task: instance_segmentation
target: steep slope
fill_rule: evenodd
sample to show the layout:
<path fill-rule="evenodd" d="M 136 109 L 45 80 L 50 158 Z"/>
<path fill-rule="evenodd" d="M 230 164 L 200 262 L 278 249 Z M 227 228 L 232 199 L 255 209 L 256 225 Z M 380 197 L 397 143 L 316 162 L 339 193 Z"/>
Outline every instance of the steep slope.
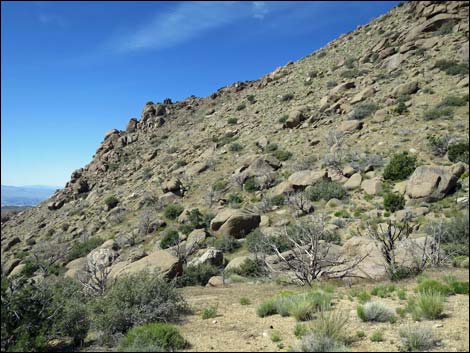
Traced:
<path fill-rule="evenodd" d="M 67 254 L 78 244 L 93 238 L 112 239 L 118 244 L 110 264 L 117 271 L 143 257 L 153 264 L 151 257 L 156 251 L 161 258 L 159 243 L 165 228 L 177 228 L 186 219 L 172 220 L 163 215 L 165 205 L 175 203 L 187 209 L 197 208 L 204 214 L 218 214 L 224 209 L 240 207 L 249 215 L 261 215 L 261 230 L 272 232 L 300 216 L 299 210 L 286 205 L 266 207 L 266 199 L 316 183 L 310 174 L 292 174 L 306 169 L 348 186 L 348 202 L 314 201 L 309 211 L 327 214 L 331 225 L 345 241 L 365 222 L 380 214 L 388 218 L 403 217 L 400 213 L 385 215 L 383 211 L 383 167 L 394 153 L 404 151 L 416 156 L 420 165 L 453 165 L 445 153 L 432 154 L 428 139 L 434 135 L 445 137 L 450 143 L 468 139 L 468 2 L 412 2 L 399 7 L 350 33 L 345 34 L 318 51 L 296 62 L 291 62 L 256 81 L 240 82 L 222 88 L 207 98 L 190 97 L 180 102 L 146 103 L 139 120 L 131 118 L 125 131 L 113 130 L 108 132 L 89 164 L 73 173 L 66 187 L 38 206 L 23 212 L 2 224 L 2 264 L 4 273 L 19 272 L 17 267 L 33 253 L 53 249 Z M 461 170 L 451 174 L 459 177 L 460 190 L 436 203 L 428 198 L 424 208 L 407 190 L 407 206 L 413 214 L 415 229 L 447 211 L 450 215 L 466 207 L 454 201 L 468 194 L 468 174 Z M 242 237 L 260 222 L 251 220 L 253 224 L 232 232 L 237 237 Z M 387 185 L 403 193 L 406 182 Z M 58 256 L 60 266 L 65 266 L 71 256 Z M 150 226 L 141 231 L 147 217 Z"/>

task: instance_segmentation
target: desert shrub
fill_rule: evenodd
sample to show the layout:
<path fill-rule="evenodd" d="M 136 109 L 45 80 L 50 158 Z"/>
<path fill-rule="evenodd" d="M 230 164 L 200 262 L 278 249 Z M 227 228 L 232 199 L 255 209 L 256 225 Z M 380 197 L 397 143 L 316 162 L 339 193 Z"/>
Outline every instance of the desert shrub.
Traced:
<path fill-rule="evenodd" d="M 374 103 L 362 103 L 356 107 L 350 115 L 349 117 L 352 119 L 356 119 L 360 120 L 363 119 L 377 111 L 379 107 Z"/>
<path fill-rule="evenodd" d="M 161 249 L 165 249 L 169 248 L 178 244 L 179 240 L 179 234 L 177 230 L 173 229 L 167 229 L 169 230 L 165 231 L 160 242 L 160 245 Z"/>
<path fill-rule="evenodd" d="M 291 93 L 285 93 L 287 94 L 282 95 L 280 99 L 281 102 L 286 102 L 292 100 L 294 97 L 295 96 Z"/>
<path fill-rule="evenodd" d="M 184 207 L 178 204 L 168 204 L 164 209 L 164 214 L 165 218 L 172 220 L 176 219 L 183 211 L 184 209 Z"/>
<path fill-rule="evenodd" d="M 454 114 L 452 108 L 448 107 L 437 106 L 429 109 L 423 112 L 423 118 L 426 120 L 449 119 L 453 118 Z"/>
<path fill-rule="evenodd" d="M 299 346 L 298 351 L 303 352 L 342 352 L 346 351 L 346 347 L 341 343 L 329 337 L 325 336 L 317 335 L 313 333 L 303 337 L 301 341 Z"/>
<path fill-rule="evenodd" d="M 449 22 L 446 23 L 445 23 L 437 30 L 437 34 L 440 35 L 446 35 L 452 33 L 453 28 L 453 24 Z"/>
<path fill-rule="evenodd" d="M 249 305 L 251 304 L 251 300 L 249 298 L 245 297 L 241 297 L 239 301 L 241 305 Z"/>
<path fill-rule="evenodd" d="M 246 108 L 246 104 L 244 103 L 242 103 L 240 104 L 236 107 L 237 112 L 238 111 L 240 111 Z"/>
<path fill-rule="evenodd" d="M 188 345 L 187 341 L 183 338 L 175 326 L 163 323 L 152 323 L 134 327 L 128 331 L 126 335 L 121 340 L 119 350 L 125 352 L 148 352 L 171 351 L 180 350 L 186 348 Z"/>
<path fill-rule="evenodd" d="M 251 104 L 254 104 L 256 101 L 256 97 L 253 95 L 249 95 L 248 94 L 247 99 Z"/>
<path fill-rule="evenodd" d="M 230 125 L 236 125 L 238 121 L 238 119 L 233 117 L 229 118 L 228 117 L 227 123 Z"/>
<path fill-rule="evenodd" d="M 402 194 L 392 193 L 386 193 L 384 197 L 384 206 L 385 210 L 392 212 L 403 209 L 405 205 L 405 200 L 403 195 Z"/>
<path fill-rule="evenodd" d="M 402 288 L 397 290 L 397 297 L 401 300 L 405 300 L 407 295 L 406 296 L 406 291 Z"/>
<path fill-rule="evenodd" d="M 277 149 L 271 154 L 275 157 L 280 161 L 284 161 L 288 160 L 292 157 L 292 153 L 288 151 L 280 149 Z"/>
<path fill-rule="evenodd" d="M 397 180 L 403 180 L 407 178 L 412 174 L 416 167 L 416 157 L 408 154 L 407 152 L 403 152 L 394 155 L 391 159 L 386 167 L 385 167 L 383 175 L 384 179 L 396 181 Z"/>
<path fill-rule="evenodd" d="M 330 89 L 336 86 L 337 86 L 337 82 L 332 80 L 328 81 L 326 83 L 327 88 Z"/>
<path fill-rule="evenodd" d="M 441 293 L 437 291 L 422 291 L 413 298 L 411 298 L 409 304 L 411 303 L 413 319 L 419 319 L 424 318 L 432 320 L 439 319 L 442 315 L 443 310 L 444 308 L 445 296 Z"/>
<path fill-rule="evenodd" d="M 273 205 L 278 206 L 282 206 L 284 205 L 286 200 L 284 195 L 280 194 L 280 195 L 273 196 L 270 200 L 270 203 Z"/>
<path fill-rule="evenodd" d="M 223 235 L 215 241 L 215 248 L 224 252 L 225 254 L 225 252 L 229 253 L 234 251 L 240 247 L 240 243 L 233 237 L 229 235 Z"/>
<path fill-rule="evenodd" d="M 282 116 L 278 119 L 278 121 L 279 123 L 284 124 L 288 119 L 288 115 L 284 115 Z"/>
<path fill-rule="evenodd" d="M 437 280 L 428 278 L 423 278 L 415 289 L 416 292 L 433 292 L 438 293 L 444 296 L 452 295 L 452 291 L 449 287 L 449 286 Z"/>
<path fill-rule="evenodd" d="M 412 352 L 417 351 L 427 351 L 433 348 L 436 344 L 436 340 L 430 327 L 426 327 L 415 325 L 401 328 L 399 333 L 401 340 L 402 347 L 404 351 Z"/>
<path fill-rule="evenodd" d="M 209 306 L 211 307 L 204 308 L 202 312 L 202 319 L 207 320 L 205 319 L 215 318 L 217 315 L 217 306 Z"/>
<path fill-rule="evenodd" d="M 244 190 L 248 192 L 252 192 L 256 191 L 260 189 L 260 187 L 256 182 L 254 177 L 248 177 L 243 185 Z"/>
<path fill-rule="evenodd" d="M 269 300 L 264 302 L 257 307 L 257 315 L 260 317 L 264 317 L 273 315 L 277 313 L 277 308 L 276 301 L 275 299 L 271 299 Z"/>
<path fill-rule="evenodd" d="M 157 274 L 145 271 L 119 278 L 108 290 L 105 295 L 97 299 L 93 307 L 94 319 L 94 323 L 98 331 L 102 333 L 104 339 L 112 339 L 114 335 L 124 333 L 134 326 L 155 322 L 170 322 L 179 319 L 181 315 L 189 310 L 182 296 L 177 292 L 173 283 L 167 281 Z"/>
<path fill-rule="evenodd" d="M 439 106 L 454 106 L 452 107 L 464 106 L 467 104 L 468 100 L 468 95 L 464 96 L 460 96 L 451 95 L 447 96 L 440 102 Z"/>
<path fill-rule="evenodd" d="M 347 194 L 342 185 L 337 182 L 333 181 L 326 180 L 322 180 L 314 185 L 306 191 L 308 197 L 310 201 L 318 201 L 322 199 L 326 201 L 334 198 L 339 199 L 343 199 Z"/>
<path fill-rule="evenodd" d="M 119 200 L 114 196 L 108 196 L 104 201 L 109 210 L 117 206 L 119 202 Z"/>
<path fill-rule="evenodd" d="M 86 336 L 89 328 L 90 322 L 86 306 L 87 299 L 81 290 L 81 286 L 72 279 L 53 276 L 47 277 L 39 283 L 22 281 L 10 282 L 7 278 L 2 276 L 1 295 L 1 323 L 2 339 L 1 343 L 2 351 L 47 351 L 50 340 L 69 337 L 73 339 L 73 344 L 78 345 Z"/>
<path fill-rule="evenodd" d="M 151 178 L 153 175 L 152 169 L 150 168 L 145 168 L 142 173 L 142 178 L 143 180 L 147 180 Z"/>
<path fill-rule="evenodd" d="M 469 68 L 469 64 L 467 63 L 459 63 L 455 61 L 451 60 L 440 60 L 435 63 L 435 67 L 439 69 L 449 75 L 461 75 L 468 74 Z"/>
<path fill-rule="evenodd" d="M 277 150 L 278 149 L 278 145 L 275 143 L 269 143 L 265 146 L 264 150 L 267 152 L 273 152 Z"/>
<path fill-rule="evenodd" d="M 468 295 L 469 293 L 469 282 L 467 281 L 458 281 L 456 277 L 450 275 L 445 277 L 445 281 L 449 289 L 452 294 L 464 294 Z"/>
<path fill-rule="evenodd" d="M 266 271 L 263 261 L 258 259 L 251 259 L 247 258 L 238 268 L 230 271 L 244 277 L 260 277 L 264 275 L 265 275 Z"/>
<path fill-rule="evenodd" d="M 469 215 L 468 210 L 466 212 L 460 215 L 453 217 L 450 221 L 446 223 L 445 228 L 442 235 L 441 240 L 443 244 L 443 248 L 448 254 L 457 255 L 462 255 L 469 256 Z"/>
<path fill-rule="evenodd" d="M 371 295 L 365 290 L 363 290 L 361 291 L 355 295 L 359 302 L 363 304 L 371 300 Z"/>
<path fill-rule="evenodd" d="M 408 111 L 408 109 L 405 103 L 403 102 L 399 102 L 393 110 L 394 112 L 398 114 L 402 114 Z"/>
<path fill-rule="evenodd" d="M 221 179 L 222 180 L 217 180 L 212 186 L 212 190 L 215 191 L 220 191 L 224 189 L 227 185 L 227 182 L 225 180 Z"/>
<path fill-rule="evenodd" d="M 220 273 L 220 269 L 210 264 L 204 263 L 199 265 L 191 266 L 186 266 L 183 270 L 183 275 L 177 278 L 176 285 L 180 287 L 200 285 L 201 286 L 205 286 L 208 282 L 210 278 L 219 274 Z"/>
<path fill-rule="evenodd" d="M 385 322 L 389 321 L 394 317 L 393 310 L 392 310 L 383 304 L 379 302 L 368 302 L 363 305 L 358 305 L 357 310 L 358 317 L 363 321 L 367 322 L 370 321 L 381 322 Z"/>
<path fill-rule="evenodd" d="M 236 207 L 240 205 L 243 201 L 243 200 L 239 195 L 235 193 L 232 193 L 228 195 L 227 200 L 228 204 L 232 207 Z"/>
<path fill-rule="evenodd" d="M 462 162 L 468 164 L 469 164 L 469 142 L 467 141 L 461 141 L 449 145 L 448 148 L 448 159 L 452 162 Z"/>
<path fill-rule="evenodd" d="M 101 245 L 104 241 L 104 239 L 98 237 L 94 237 L 86 240 L 82 242 L 75 243 L 71 248 L 69 252 L 67 257 L 68 261 L 71 261 L 80 257 L 86 256 L 89 252 L 95 249 Z"/>
<path fill-rule="evenodd" d="M 242 150 L 244 146 L 239 143 L 235 142 L 230 145 L 229 150 L 232 152 L 238 152 Z"/>
<path fill-rule="evenodd" d="M 433 155 L 438 156 L 443 156 L 447 153 L 449 140 L 450 140 L 450 137 L 446 135 L 444 136 L 440 136 L 432 135 L 427 137 L 428 142 L 427 143 L 427 144 Z"/>

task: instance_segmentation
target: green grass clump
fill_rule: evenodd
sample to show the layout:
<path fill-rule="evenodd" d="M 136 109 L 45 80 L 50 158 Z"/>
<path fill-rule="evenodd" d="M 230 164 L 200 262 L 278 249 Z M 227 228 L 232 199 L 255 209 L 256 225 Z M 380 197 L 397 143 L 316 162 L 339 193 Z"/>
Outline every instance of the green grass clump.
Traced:
<path fill-rule="evenodd" d="M 173 229 L 168 229 L 163 235 L 162 240 L 161 238 L 160 245 L 161 249 L 166 249 L 176 245 L 179 241 L 179 232 Z"/>
<path fill-rule="evenodd" d="M 307 190 L 307 196 L 310 201 L 318 201 L 322 199 L 328 201 L 334 198 L 339 199 L 343 199 L 347 194 L 342 185 L 337 182 L 327 180 L 323 180 L 318 182 Z"/>
<path fill-rule="evenodd" d="M 251 304 L 251 300 L 249 298 L 245 297 L 241 297 L 239 301 L 241 305 L 249 305 Z"/>
<path fill-rule="evenodd" d="M 76 243 L 73 245 L 67 257 L 68 260 L 71 261 L 80 257 L 86 256 L 88 253 L 103 244 L 104 240 L 98 237 L 94 237 L 86 240 L 82 242 Z"/>
<path fill-rule="evenodd" d="M 119 200 L 114 196 L 108 196 L 104 201 L 109 210 L 117 206 L 119 202 Z"/>
<path fill-rule="evenodd" d="M 262 318 L 276 314 L 278 312 L 277 308 L 277 304 L 275 299 L 271 299 L 269 300 L 264 302 L 257 307 L 257 315 Z"/>
<path fill-rule="evenodd" d="M 376 112 L 379 108 L 377 104 L 373 103 L 362 103 L 357 106 L 350 115 L 350 118 L 360 120 L 365 118 Z"/>
<path fill-rule="evenodd" d="M 435 292 L 440 294 L 444 296 L 447 296 L 452 294 L 452 292 L 451 288 L 447 285 L 437 280 L 428 278 L 423 278 L 415 289 L 415 292 Z"/>
<path fill-rule="evenodd" d="M 394 292 L 396 288 L 395 285 L 391 284 L 381 284 L 376 286 L 371 290 L 371 294 L 375 296 L 380 296 L 378 297 L 384 298 L 388 297 Z"/>
<path fill-rule="evenodd" d="M 460 106 L 464 106 L 467 104 L 468 100 L 468 95 L 462 96 L 460 96 L 450 95 L 446 97 L 440 102 L 440 106 L 452 106 L 456 107 Z"/>
<path fill-rule="evenodd" d="M 232 152 L 238 152 L 242 150 L 244 146 L 239 143 L 235 142 L 236 143 L 232 143 L 229 147 L 229 150 Z"/>
<path fill-rule="evenodd" d="M 363 321 L 366 322 L 372 321 L 377 322 L 385 322 L 393 320 L 394 316 L 393 311 L 387 307 L 383 304 L 378 302 L 368 302 L 363 305 L 358 305 L 357 310 L 358 317 Z"/>
<path fill-rule="evenodd" d="M 380 330 L 375 330 L 371 336 L 370 339 L 372 342 L 382 342 L 384 340 L 383 337 L 383 332 Z"/>
<path fill-rule="evenodd" d="M 295 326 L 294 331 L 294 335 L 299 339 L 306 335 L 309 331 L 309 329 L 305 324 L 297 323 Z"/>
<path fill-rule="evenodd" d="M 207 320 L 205 319 L 215 318 L 217 315 L 217 306 L 209 306 L 211 307 L 204 308 L 202 312 L 202 319 Z"/>
<path fill-rule="evenodd" d="M 277 149 L 271 154 L 275 157 L 280 161 L 285 161 L 289 160 L 292 156 L 292 153 L 288 151 L 280 149 Z"/>
<path fill-rule="evenodd" d="M 232 117 L 228 119 L 227 122 L 230 125 L 236 125 L 238 121 L 238 119 L 233 117 Z"/>
<path fill-rule="evenodd" d="M 412 174 L 416 167 L 416 157 L 408 154 L 407 152 L 403 152 L 394 155 L 391 159 L 387 166 L 385 167 L 383 175 L 384 179 L 394 181 L 403 180 L 407 178 Z"/>
<path fill-rule="evenodd" d="M 461 75 L 468 74 L 469 70 L 469 64 L 467 63 L 459 63 L 455 61 L 451 60 L 440 60 L 435 63 L 435 67 L 439 69 L 449 75 Z"/>
<path fill-rule="evenodd" d="M 183 349 L 187 347 L 188 343 L 181 335 L 175 326 L 163 323 L 151 323 L 145 325 L 133 327 L 127 333 L 121 340 L 119 350 L 125 352 L 145 352 L 174 351 Z"/>
<path fill-rule="evenodd" d="M 453 110 L 449 107 L 437 106 L 436 107 L 426 110 L 423 114 L 423 118 L 426 120 L 447 119 L 449 119 L 453 118 L 454 114 Z"/>
<path fill-rule="evenodd" d="M 270 337 L 272 342 L 278 342 L 282 341 L 282 339 L 279 331 L 274 331 L 271 333 L 271 337 Z"/>
<path fill-rule="evenodd" d="M 431 320 L 439 319 L 442 315 L 444 307 L 445 298 L 440 292 L 434 291 L 427 291 L 419 293 L 415 296 L 409 299 L 408 304 L 408 310 L 412 315 L 413 319 L 418 321 L 423 318 Z"/>

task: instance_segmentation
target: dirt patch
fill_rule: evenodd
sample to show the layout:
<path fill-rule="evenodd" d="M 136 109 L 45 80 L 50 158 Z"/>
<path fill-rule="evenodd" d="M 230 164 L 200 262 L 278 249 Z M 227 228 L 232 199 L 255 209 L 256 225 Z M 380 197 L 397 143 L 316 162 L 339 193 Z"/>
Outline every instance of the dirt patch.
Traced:
<path fill-rule="evenodd" d="M 305 288 L 280 286 L 274 283 L 235 283 L 223 288 L 192 287 L 181 290 L 193 311 L 180 326 L 181 333 L 192 345 L 188 351 L 285 351 L 299 343 L 294 334 L 295 319 L 278 315 L 260 318 L 256 314 L 256 307 L 265 300 L 283 290 L 306 290 Z M 432 327 L 435 335 L 442 343 L 432 351 L 469 351 L 469 297 L 465 295 L 456 295 L 448 297 L 445 307 L 445 317 L 441 320 L 414 322 L 408 314 L 404 319 L 398 317 L 397 323 L 364 323 L 357 316 L 356 310 L 358 302 L 350 297 L 351 289 L 347 286 L 339 286 L 335 291 L 333 302 L 337 310 L 343 310 L 348 313 L 349 319 L 346 335 L 353 340 L 349 348 L 353 351 L 398 351 L 400 342 L 399 329 L 410 324 Z M 468 270 L 451 269 L 427 273 L 430 277 L 441 278 L 446 275 L 452 274 L 462 280 L 468 280 L 469 275 Z M 407 300 L 399 300 L 395 293 L 389 298 L 372 297 L 373 299 L 384 303 L 391 308 L 404 307 Z M 416 279 L 412 279 L 395 283 L 396 287 L 405 289 L 408 296 L 413 294 L 413 290 L 416 286 Z M 201 316 L 203 309 L 212 306 L 217 306 L 217 317 L 203 320 Z M 371 342 L 370 337 L 375 330 L 382 330 L 384 342 Z M 379 283 L 358 283 L 351 287 L 370 290 Z M 278 344 L 270 340 L 272 332 L 278 332 L 283 340 Z M 240 305 L 241 296 L 251 299 L 251 305 Z M 355 335 L 358 330 L 363 330 L 367 337 L 359 339 Z M 306 323 L 311 326 L 316 325 L 314 320 Z"/>

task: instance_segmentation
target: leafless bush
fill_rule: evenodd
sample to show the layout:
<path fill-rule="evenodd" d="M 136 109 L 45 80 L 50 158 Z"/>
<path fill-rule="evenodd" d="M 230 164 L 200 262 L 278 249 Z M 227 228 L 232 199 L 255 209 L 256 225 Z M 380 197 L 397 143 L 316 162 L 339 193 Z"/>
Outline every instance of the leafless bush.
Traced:
<path fill-rule="evenodd" d="M 65 258 L 67 254 L 67 246 L 65 243 L 47 242 L 42 242 L 34 248 L 31 254 L 33 263 L 45 274 L 49 274 L 52 268 L 51 267 L 59 262 Z"/>
<path fill-rule="evenodd" d="M 325 137 L 326 144 L 329 148 L 329 152 L 324 155 L 323 162 L 326 166 L 330 167 L 338 171 L 341 171 L 343 166 L 349 159 L 349 148 L 344 142 L 344 134 L 340 132 L 336 131 L 330 131 Z"/>
<path fill-rule="evenodd" d="M 338 278 L 353 277 L 357 276 L 353 273 L 354 268 L 368 256 L 352 259 L 345 258 L 340 254 L 332 250 L 333 244 L 322 241 L 327 235 L 325 218 L 321 216 L 312 216 L 310 220 L 306 222 L 297 224 L 291 229 L 286 228 L 281 236 L 289 243 L 291 250 L 285 252 L 281 252 L 278 243 L 271 238 L 264 238 L 266 245 L 270 247 L 281 262 L 287 266 L 294 274 L 301 284 L 311 286 L 316 279 L 320 278 Z M 275 271 L 267 261 L 266 265 L 273 271 Z"/>
<path fill-rule="evenodd" d="M 302 215 L 310 213 L 313 211 L 313 204 L 308 198 L 305 192 L 295 192 L 293 193 L 289 193 L 287 196 L 287 202 L 290 207 L 294 210 L 294 214 L 297 215 Z"/>
<path fill-rule="evenodd" d="M 96 296 L 100 296 L 104 294 L 108 285 L 109 275 L 111 271 L 111 267 L 107 266 L 109 264 L 96 261 L 94 263 L 92 259 L 87 259 L 87 263 L 86 270 L 78 273 L 77 276 L 78 281 L 81 283 L 85 290 L 89 295 Z"/>
<path fill-rule="evenodd" d="M 152 223 L 153 217 L 152 218 L 153 213 L 148 209 L 145 209 L 140 216 L 139 221 L 139 234 L 143 236 L 147 235 L 150 231 Z"/>

